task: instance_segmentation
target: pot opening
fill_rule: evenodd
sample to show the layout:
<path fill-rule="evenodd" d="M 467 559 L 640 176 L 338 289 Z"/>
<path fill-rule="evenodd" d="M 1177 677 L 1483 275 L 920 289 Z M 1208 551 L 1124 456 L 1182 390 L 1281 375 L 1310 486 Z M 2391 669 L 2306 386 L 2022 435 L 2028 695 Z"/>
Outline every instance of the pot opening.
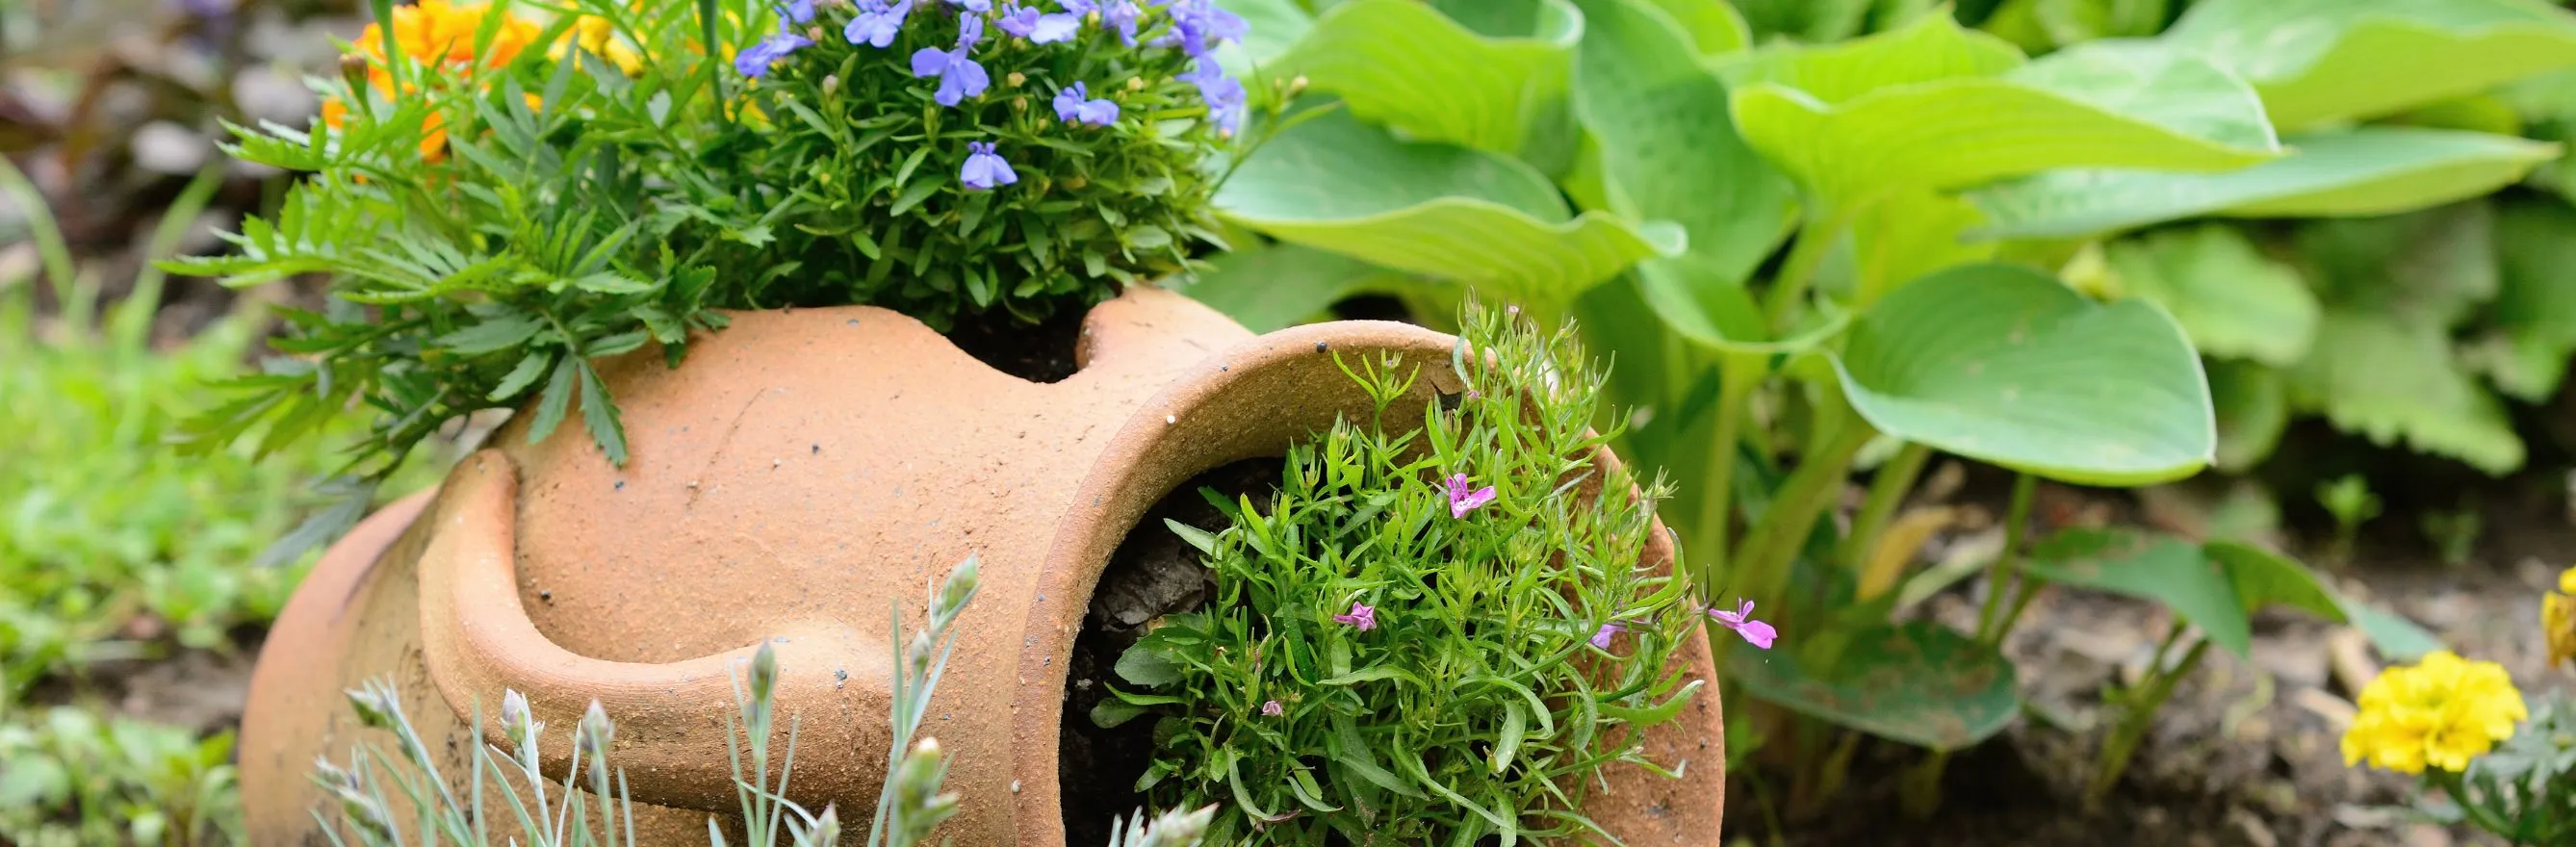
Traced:
<path fill-rule="evenodd" d="M 1000 372 L 1038 384 L 1061 382 L 1079 370 L 1075 354 L 1086 310 L 1066 309 L 1035 325 L 1024 324 L 1003 311 L 959 315 L 947 337 L 962 351 Z"/>
<path fill-rule="evenodd" d="M 1167 494 L 1142 516 L 1111 556 L 1097 583 L 1068 665 L 1059 741 L 1059 788 L 1068 845 L 1108 844 L 1112 817 L 1133 816 L 1147 801 L 1134 785 L 1150 764 L 1154 753 L 1153 720 L 1140 718 L 1113 728 L 1100 728 L 1090 718 L 1093 707 L 1109 697 L 1111 686 L 1129 687 L 1113 670 L 1120 655 L 1137 641 L 1157 617 L 1197 610 L 1213 596 L 1213 581 L 1199 554 L 1165 526 L 1168 519 L 1213 532 L 1225 528 L 1225 519 L 1199 492 L 1204 486 L 1229 499 L 1250 495 L 1256 508 L 1268 510 L 1283 477 L 1283 457 L 1241 460 L 1197 475 Z"/>
<path fill-rule="evenodd" d="M 1371 294 L 1352 297 L 1336 302 L 1330 307 L 1330 311 L 1336 318 L 1346 320 L 1380 320 L 1420 325 L 1421 321 L 1415 320 L 1411 309 L 1400 299 L 1392 296 Z"/>

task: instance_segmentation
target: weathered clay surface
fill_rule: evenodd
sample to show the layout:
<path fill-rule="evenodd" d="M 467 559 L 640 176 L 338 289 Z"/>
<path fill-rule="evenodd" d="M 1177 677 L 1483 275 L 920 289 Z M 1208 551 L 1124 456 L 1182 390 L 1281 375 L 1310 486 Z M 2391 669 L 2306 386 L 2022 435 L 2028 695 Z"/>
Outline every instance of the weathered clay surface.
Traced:
<path fill-rule="evenodd" d="M 1055 749 L 1066 659 L 1103 562 L 1144 510 L 1189 476 L 1236 459 L 1278 455 L 1295 439 L 1368 406 L 1333 356 L 1396 354 L 1425 370 L 1417 392 L 1458 390 L 1446 366 L 1453 338 L 1406 325 L 1358 321 L 1300 327 L 1256 338 L 1204 307 L 1159 289 L 1137 289 L 1088 315 L 1073 378 L 1039 385 L 992 371 L 910 318 L 868 307 L 736 314 L 732 328 L 695 341 L 685 366 L 670 370 L 648 349 L 604 366 L 625 414 L 633 460 L 613 468 L 575 425 L 533 446 L 516 423 L 458 466 L 433 500 L 425 494 L 387 508 L 330 551 L 286 610 L 262 655 L 240 741 L 252 840 L 262 844 L 314 842 L 309 763 L 365 739 L 339 691 L 390 674 L 446 774 L 463 773 L 473 712 L 495 712 L 504 688 L 522 690 L 550 729 L 549 770 L 561 768 L 569 729 L 594 699 L 618 722 L 615 759 L 630 778 L 647 844 L 705 844 L 705 820 L 733 807 L 725 722 L 734 709 L 732 675 L 761 639 L 772 639 L 781 658 L 780 709 L 802 720 L 793 793 L 802 803 L 872 808 L 888 746 L 889 608 L 900 602 L 906 629 L 918 625 L 931 587 L 970 552 L 982 560 L 983 585 L 923 729 L 954 755 L 949 781 L 965 808 L 947 829 L 961 845 L 1062 845 Z M 1703 693 L 1679 721 L 1649 734 L 1648 755 L 1689 766 L 1680 782 L 1623 769 L 1589 805 L 1628 844 L 1716 844 L 1722 799 L 1722 730 L 1714 692 Z M 1706 639 L 1694 636 L 1679 658 L 1694 678 L 1712 678 Z M 1670 562 L 1661 530 L 1649 557 Z"/>

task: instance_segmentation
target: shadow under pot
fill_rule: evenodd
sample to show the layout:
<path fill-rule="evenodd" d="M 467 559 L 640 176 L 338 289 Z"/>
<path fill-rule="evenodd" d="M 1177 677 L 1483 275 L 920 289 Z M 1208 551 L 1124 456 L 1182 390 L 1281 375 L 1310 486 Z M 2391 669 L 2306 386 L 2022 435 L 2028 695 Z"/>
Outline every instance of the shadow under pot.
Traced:
<path fill-rule="evenodd" d="M 849 822 L 875 806 L 891 743 L 889 611 L 899 600 L 907 633 L 921 624 L 928 591 L 971 552 L 981 561 L 981 592 L 957 624 L 957 646 L 922 726 L 951 757 L 946 786 L 963 804 L 941 831 L 960 845 L 1064 846 L 1058 744 L 1065 697 L 1068 661 L 1104 564 L 1145 511 L 1191 477 L 1238 460 L 1268 456 L 1372 405 L 1332 354 L 1397 355 L 1423 370 L 1410 409 L 1461 387 L 1449 364 L 1454 337 L 1399 323 L 1345 320 L 1256 335 L 1177 293 L 1138 287 L 1083 317 L 1072 376 L 1042 384 L 998 372 L 915 320 L 873 306 L 734 313 L 728 329 L 699 338 L 676 370 L 650 347 L 602 363 L 630 436 L 631 462 L 612 467 L 577 425 L 530 445 L 521 415 L 439 486 L 375 513 L 324 555 L 271 630 L 253 680 L 238 751 L 249 835 L 258 844 L 324 843 L 312 810 L 337 818 L 309 776 L 318 757 L 346 762 L 355 744 L 391 741 L 359 725 L 343 691 L 389 677 L 442 773 L 461 782 L 473 743 L 508 745 L 495 718 L 476 736 L 472 715 L 496 716 L 505 690 L 521 691 L 543 723 L 545 772 L 564 772 L 577 719 L 596 700 L 616 725 L 613 763 L 627 775 L 641 844 L 706 845 L 709 818 L 740 831 L 728 744 L 737 670 L 765 638 L 778 654 L 777 712 L 800 721 L 790 797 L 812 810 L 835 803 Z M 1589 794 L 1586 813 L 1628 844 L 1717 844 L 1723 796 L 1723 729 L 1713 689 L 1644 738 L 1650 759 L 1691 762 L 1680 781 L 1615 764 Z M 1691 679 L 1714 678 L 1706 636 L 1696 631 L 1672 660 Z M 1652 567 L 1670 568 L 1670 543 L 1658 524 L 1646 555 Z"/>

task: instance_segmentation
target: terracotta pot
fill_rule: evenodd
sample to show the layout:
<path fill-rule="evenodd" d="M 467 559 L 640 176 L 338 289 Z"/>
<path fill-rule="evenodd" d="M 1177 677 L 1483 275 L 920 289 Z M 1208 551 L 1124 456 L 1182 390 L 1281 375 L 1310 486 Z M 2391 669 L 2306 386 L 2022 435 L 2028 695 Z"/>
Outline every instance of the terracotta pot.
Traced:
<path fill-rule="evenodd" d="M 533 446 L 515 422 L 455 469 L 441 488 L 379 512 L 324 556 L 274 628 L 253 681 L 239 752 L 250 833 L 255 844 L 317 843 L 310 810 L 323 801 L 306 776 L 318 755 L 346 762 L 353 743 L 390 740 L 358 728 L 341 691 L 389 675 L 449 777 L 464 773 L 474 713 L 495 714 L 504 688 L 523 691 L 548 729 L 549 772 L 559 772 L 577 716 L 596 699 L 617 722 L 614 761 L 627 772 L 646 844 L 706 844 L 707 816 L 734 817 L 725 732 L 735 706 L 730 671 L 766 638 L 781 656 L 780 711 L 802 719 L 791 795 L 815 808 L 872 809 L 888 755 L 889 606 L 900 601 L 907 630 L 919 624 L 928 590 L 970 552 L 981 556 L 983 590 L 960 623 L 960 642 L 923 728 L 954 755 L 948 783 L 964 807 L 947 829 L 958 845 L 1063 845 L 1056 753 L 1066 664 L 1090 594 L 1111 552 L 1146 509 L 1192 475 L 1234 460 L 1283 454 L 1289 443 L 1369 404 L 1331 355 L 1393 352 L 1425 367 L 1417 392 L 1457 391 L 1448 336 L 1393 322 L 1339 322 L 1255 336 L 1192 300 L 1141 288 L 1092 310 L 1083 323 L 1075 376 L 1045 385 L 995 372 L 911 318 L 868 306 L 735 314 L 731 328 L 699 340 L 677 370 L 646 349 L 604 365 L 630 435 L 630 465 L 611 467 L 576 422 Z M 1681 781 L 1622 767 L 1587 810 L 1629 844 L 1717 844 L 1722 806 L 1723 734 L 1714 690 L 1648 738 L 1648 756 L 1689 766 Z M 1707 641 L 1695 634 L 1677 660 L 1694 679 L 1712 677 Z M 1660 528 L 1649 557 L 1671 558 Z"/>

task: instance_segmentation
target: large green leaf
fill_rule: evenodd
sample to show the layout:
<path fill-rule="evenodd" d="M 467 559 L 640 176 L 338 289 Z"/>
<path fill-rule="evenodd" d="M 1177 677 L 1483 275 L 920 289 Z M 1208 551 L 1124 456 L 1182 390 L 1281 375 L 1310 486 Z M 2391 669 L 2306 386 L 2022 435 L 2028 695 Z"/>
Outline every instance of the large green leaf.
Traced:
<path fill-rule="evenodd" d="M 2447 329 L 2462 325 L 2501 290 L 2492 206 L 2484 202 L 2468 202 L 2390 217 L 2311 221 L 2300 227 L 2295 240 L 2300 253 L 2316 271 L 2314 280 L 2328 305 L 2348 311 L 2374 313 L 2405 325 Z"/>
<path fill-rule="evenodd" d="M 2055 582 L 2140 597 L 2160 603 L 2201 629 L 2211 642 L 2239 656 L 2248 655 L 2252 638 L 2248 610 L 2227 570 L 2206 556 L 2200 546 L 2172 537 L 2135 531 L 2070 529 L 2053 535 L 2033 551 L 2026 570 Z"/>
<path fill-rule="evenodd" d="M 2240 473 L 2251 469 L 2274 451 L 2291 418 L 2288 395 L 2284 379 L 2277 369 L 2246 361 L 2219 361 L 2207 363 L 2217 424 L 2217 437 L 2214 466 L 2226 472 Z"/>
<path fill-rule="evenodd" d="M 1504 296 L 1537 302 L 1562 303 L 1646 257 L 1679 254 L 1687 237 L 1670 224 L 1634 225 L 1598 211 L 1572 217 L 1553 185 L 1527 165 L 1504 156 L 1444 144 L 1403 142 L 1338 110 L 1276 135 L 1234 173 L 1216 198 L 1221 213 L 1237 223 L 1277 239 L 1349 256 L 1384 267 L 1487 287 Z"/>
<path fill-rule="evenodd" d="M 2204 546 L 2204 554 L 2225 568 L 2245 608 L 2256 611 L 2275 604 L 2304 610 L 2328 620 L 2350 623 L 2362 632 L 2384 656 L 2400 661 L 2412 661 L 2441 646 L 2439 640 L 2421 627 L 2402 617 L 2364 605 L 2331 589 L 2312 569 L 2277 553 L 2238 541 L 2212 541 Z"/>
<path fill-rule="evenodd" d="M 1749 26 L 1742 16 L 1724 0 L 1648 0 L 1654 7 L 1659 8 L 1673 19 L 1680 34 L 1687 36 L 1695 52 L 1702 58 L 1732 54 L 1750 47 L 1752 38 Z"/>
<path fill-rule="evenodd" d="M 2439 326 L 2402 323 L 2386 312 L 2326 310 L 2310 356 L 2286 372 L 2295 404 L 2320 411 L 2339 429 L 2364 435 L 2377 444 L 2388 445 L 2402 439 L 2414 449 L 2457 459 L 2499 476 L 2522 466 L 2526 448 L 2515 433 L 2500 403 L 2454 362 L 2448 337 Z"/>
<path fill-rule="evenodd" d="M 1582 17 L 1562 0 L 1542 0 L 1534 37 L 1495 37 L 1477 33 L 1426 4 L 1412 0 L 1345 0 L 1322 14 L 1296 46 L 1273 62 L 1278 76 L 1304 74 L 1313 90 L 1339 95 L 1364 120 L 1400 128 L 1417 140 L 1445 142 L 1505 153 L 1518 152 L 1553 105 L 1560 106 L 1568 86 L 1576 45 L 1583 28 Z"/>
<path fill-rule="evenodd" d="M 1977 235 L 1990 238 L 2054 238 L 2086 236 L 2195 216 L 2296 217 L 2376 215 L 2410 211 L 2487 193 L 2516 180 L 2559 152 L 2557 146 L 2492 134 L 2400 127 L 2362 127 L 2287 139 L 2290 155 L 2240 170 L 2210 174 L 2182 174 L 2132 170 L 2080 170 L 2052 172 L 1974 192 L 1973 199 L 1993 221 Z"/>
<path fill-rule="evenodd" d="M 1857 633 L 1827 674 L 1806 673 L 1795 650 L 1757 651 L 1739 649 L 1730 652 L 1730 676 L 1754 697 L 1884 738 L 1937 750 L 1966 748 L 2003 730 L 2020 707 L 2012 665 L 1992 648 L 1935 623 L 1919 621 Z"/>
<path fill-rule="evenodd" d="M 1735 122 L 1750 144 L 1832 204 L 1853 205 L 1903 187 L 1958 188 L 2059 168 L 2108 167 L 2207 172 L 2242 167 L 2276 156 L 2278 149 L 2250 86 L 2204 60 L 2146 45 L 2104 43 L 2079 47 L 2021 66 L 2009 45 L 1977 41 L 1937 14 L 1903 30 L 1831 48 L 1837 61 L 1778 59 L 1748 63 L 1732 99 Z"/>
<path fill-rule="evenodd" d="M 2210 396 L 2198 360 L 2183 333 L 2160 308 L 2137 299 L 2097 305 L 2044 274 L 2019 265 L 1979 264 L 1948 269 L 1898 288 L 1856 321 L 1836 366 L 1851 405 L 1881 432 L 1930 447 L 2062 480 L 2090 484 L 2143 484 L 2188 476 L 2210 462 L 2215 438 Z"/>
<path fill-rule="evenodd" d="M 2238 229 L 2218 224 L 2204 224 L 2185 229 L 2163 231 L 2113 243 L 2107 249 L 2107 259 L 2126 293 L 2158 303 L 2177 319 L 2200 352 L 2212 357 L 2245 358 L 2276 366 L 2287 366 L 2304 356 L 2315 332 L 2321 305 L 2293 268 L 2264 256 Z"/>
<path fill-rule="evenodd" d="M 1606 210 L 1630 219 L 1674 221 L 1687 233 L 1687 251 L 1676 257 L 1647 259 L 1636 270 L 1650 302 L 1675 330 L 1703 344 L 1762 340 L 1766 328 L 1743 283 L 1783 236 L 1793 202 L 1793 188 L 1741 140 L 1730 123 L 1726 86 L 1703 68 L 1669 16 L 1639 0 L 1585 0 L 1586 26 L 1576 76 L 1575 109 L 1591 140 Z"/>
<path fill-rule="evenodd" d="M 1181 291 L 1186 295 L 1220 311 L 1254 332 L 1267 332 L 1299 323 L 1356 294 L 1396 291 L 1411 283 L 1411 279 L 1353 258 L 1297 245 L 1280 245 L 1271 248 L 1230 252 L 1213 260 L 1214 267 L 1201 273 Z"/>
<path fill-rule="evenodd" d="M 2536 0 L 2200 0 L 2166 33 L 2165 40 L 2207 56 L 2255 83 L 2274 122 L 2284 129 L 2302 128 L 2340 119 L 2378 117 L 2423 104 L 2481 91 L 2534 73 L 2576 64 L 2576 15 Z"/>
<path fill-rule="evenodd" d="M 2530 402 L 2542 402 L 2555 394 L 2576 352 L 2576 209 L 2562 202 L 2516 202 L 2498 211 L 2494 236 L 2499 266 L 2499 293 L 2489 310 L 2493 331 L 2465 353 L 2505 392 Z"/>

